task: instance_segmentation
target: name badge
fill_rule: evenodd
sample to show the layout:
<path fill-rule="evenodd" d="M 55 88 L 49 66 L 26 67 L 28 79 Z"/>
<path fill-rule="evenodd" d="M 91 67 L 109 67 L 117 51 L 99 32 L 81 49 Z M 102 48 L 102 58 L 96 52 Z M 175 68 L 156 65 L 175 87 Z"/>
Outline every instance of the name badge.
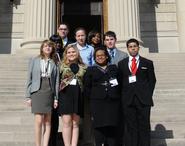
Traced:
<path fill-rule="evenodd" d="M 136 76 L 134 75 L 130 76 L 129 77 L 129 83 L 133 83 L 136 82 Z"/>
<path fill-rule="evenodd" d="M 70 83 L 70 85 L 77 85 L 77 79 L 73 79 Z"/>
<path fill-rule="evenodd" d="M 111 79 L 112 80 L 109 80 L 110 85 L 111 83 L 111 87 L 117 86 L 118 84 L 118 83 L 117 79 Z"/>

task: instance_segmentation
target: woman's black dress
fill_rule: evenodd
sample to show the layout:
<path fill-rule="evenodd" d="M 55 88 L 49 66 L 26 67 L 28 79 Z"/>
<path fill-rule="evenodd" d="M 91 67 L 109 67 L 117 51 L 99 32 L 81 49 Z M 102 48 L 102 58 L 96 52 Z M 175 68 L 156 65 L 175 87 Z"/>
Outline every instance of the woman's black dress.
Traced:
<path fill-rule="evenodd" d="M 63 115 L 68 114 L 66 115 L 71 114 L 73 114 L 74 113 L 80 116 L 82 116 L 83 104 L 82 100 L 82 96 L 81 89 L 78 83 L 76 84 L 78 85 L 70 85 L 66 86 L 63 90 L 60 91 L 59 96 L 59 106 L 58 108 L 59 114 Z"/>

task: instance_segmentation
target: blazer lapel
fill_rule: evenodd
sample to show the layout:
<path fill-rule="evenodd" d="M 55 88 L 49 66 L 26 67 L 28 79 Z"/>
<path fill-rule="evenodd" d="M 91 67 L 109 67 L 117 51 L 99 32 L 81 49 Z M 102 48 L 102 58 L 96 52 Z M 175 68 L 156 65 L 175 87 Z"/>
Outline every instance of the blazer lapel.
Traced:
<path fill-rule="evenodd" d="M 41 75 L 41 69 L 40 64 L 41 58 L 39 57 L 37 57 L 35 61 L 36 70 L 40 72 Z"/>
<path fill-rule="evenodd" d="M 53 60 L 50 60 L 50 66 L 51 74 L 53 71 L 53 67 L 54 69 L 55 64 Z"/>
<path fill-rule="evenodd" d="M 137 74 L 140 72 L 142 64 L 143 64 L 143 59 L 140 55 L 139 57 L 139 65 L 137 70 L 136 73 Z"/>
<path fill-rule="evenodd" d="M 126 64 L 125 63 L 126 70 L 128 75 L 131 75 L 132 74 L 129 67 L 129 57 L 127 57 L 125 62 Z"/>
<path fill-rule="evenodd" d="M 113 61 L 115 64 L 118 60 L 119 62 L 120 54 L 120 53 L 118 49 L 116 48 L 115 47 L 116 51 Z"/>

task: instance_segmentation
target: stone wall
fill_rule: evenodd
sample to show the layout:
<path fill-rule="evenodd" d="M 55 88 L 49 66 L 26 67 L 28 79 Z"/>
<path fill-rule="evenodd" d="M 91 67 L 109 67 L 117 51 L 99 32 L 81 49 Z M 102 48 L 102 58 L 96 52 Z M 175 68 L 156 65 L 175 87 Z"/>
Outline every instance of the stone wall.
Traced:
<path fill-rule="evenodd" d="M 149 48 L 150 52 L 179 52 L 178 39 L 177 27 L 176 6 L 176 0 L 140 0 L 140 16 L 141 34 L 141 38 L 144 43 L 144 46 Z"/>
<path fill-rule="evenodd" d="M 7 54 L 11 53 L 14 54 L 16 50 L 16 49 L 20 48 L 20 44 L 23 38 L 24 18 L 24 6 L 25 0 L 15 0 L 12 2 L 9 1 L 11 0 L 0 0 L 0 45 L 0 53 L 4 53 Z"/>

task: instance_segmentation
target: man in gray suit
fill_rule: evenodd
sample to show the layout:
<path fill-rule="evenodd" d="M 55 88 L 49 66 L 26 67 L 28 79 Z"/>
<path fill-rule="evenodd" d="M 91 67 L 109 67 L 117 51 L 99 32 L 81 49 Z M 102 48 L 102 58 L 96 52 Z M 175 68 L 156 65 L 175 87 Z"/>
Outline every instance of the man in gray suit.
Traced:
<path fill-rule="evenodd" d="M 127 53 L 124 52 L 116 48 L 116 42 L 117 40 L 115 32 L 111 31 L 107 31 L 104 35 L 104 43 L 107 48 L 109 53 L 111 57 L 111 64 L 115 64 L 118 65 L 118 62 L 123 59 L 127 57 L 128 56 Z"/>
<path fill-rule="evenodd" d="M 116 42 L 117 40 L 115 32 L 111 31 L 107 31 L 104 35 L 104 45 L 106 46 L 110 56 L 111 56 L 111 64 L 115 64 L 118 65 L 118 62 L 127 57 L 128 57 L 128 54 L 116 48 Z M 117 142 L 116 146 L 122 146 L 124 142 L 123 143 L 124 131 L 124 127 L 123 125 L 124 121 L 124 117 L 120 116 L 120 117 L 118 128 Z M 120 110 L 120 115 L 124 115 L 121 113 L 122 111 Z"/>

